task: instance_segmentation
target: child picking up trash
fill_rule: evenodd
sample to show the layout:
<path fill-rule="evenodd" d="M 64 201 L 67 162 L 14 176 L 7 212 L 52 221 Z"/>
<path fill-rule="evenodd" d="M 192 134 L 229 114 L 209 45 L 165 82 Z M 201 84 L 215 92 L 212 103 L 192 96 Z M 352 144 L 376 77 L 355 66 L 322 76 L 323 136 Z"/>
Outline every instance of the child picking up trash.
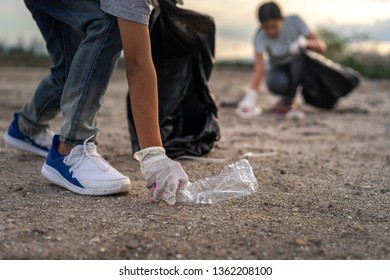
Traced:
<path fill-rule="evenodd" d="M 249 87 L 245 97 L 239 104 L 237 111 L 239 115 L 244 118 L 250 118 L 258 115 L 261 111 L 257 104 L 259 93 L 259 88 L 264 78 L 269 91 L 281 97 L 274 109 L 274 112 L 289 117 L 300 118 L 304 116 L 295 100 L 297 89 L 301 82 L 302 75 L 304 68 L 304 62 L 302 50 L 307 49 L 319 52 L 325 52 L 326 46 L 319 36 L 312 32 L 303 20 L 298 15 L 284 16 L 279 6 L 273 2 L 268 2 L 261 5 L 258 12 L 258 15 L 261 26 L 256 34 L 255 41 L 255 54 L 254 69 Z M 266 69 L 265 54 L 268 54 L 270 67 Z"/>
<path fill-rule="evenodd" d="M 162 145 L 158 117 L 157 77 L 152 59 L 148 25 L 150 13 L 150 0 L 117 1 L 113 0 L 56 1 L 42 0 L 25 0 L 25 4 L 32 14 L 47 44 L 47 49 L 53 65 L 49 74 L 40 84 L 30 100 L 15 116 L 4 138 L 5 142 L 16 149 L 25 151 L 47 158 L 40 172 L 50 182 L 79 194 L 100 196 L 127 192 L 131 185 L 130 179 L 115 169 L 98 153 L 96 144 L 99 132 L 97 121 L 97 115 L 102 105 L 109 81 L 123 48 L 135 125 L 141 150 L 136 153 L 135 157 L 140 163 L 141 171 L 146 181 L 146 186 L 153 191 L 155 201 L 165 200 L 170 205 L 175 204 L 176 192 L 186 187 L 189 179 L 180 164 L 168 158 Z M 63 119 L 59 135 L 54 135 L 50 128 L 50 122 L 62 111 Z"/>

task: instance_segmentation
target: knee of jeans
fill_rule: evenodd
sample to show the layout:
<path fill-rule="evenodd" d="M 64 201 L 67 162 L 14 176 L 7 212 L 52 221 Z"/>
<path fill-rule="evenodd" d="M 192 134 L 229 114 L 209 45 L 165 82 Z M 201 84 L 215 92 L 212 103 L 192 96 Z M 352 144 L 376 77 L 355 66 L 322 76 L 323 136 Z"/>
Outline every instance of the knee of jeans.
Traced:
<path fill-rule="evenodd" d="M 280 79 L 270 78 L 271 79 L 267 79 L 267 86 L 270 91 L 275 94 L 280 95 L 284 95 L 288 90 L 288 81 L 284 79 Z"/>
<path fill-rule="evenodd" d="M 94 20 L 88 27 L 87 30 L 87 37 L 92 37 L 98 40 L 103 40 L 107 39 L 106 42 L 109 46 L 111 48 L 115 50 L 122 51 L 122 46 L 119 29 L 117 21 L 115 17 L 111 17 L 107 19 Z"/>

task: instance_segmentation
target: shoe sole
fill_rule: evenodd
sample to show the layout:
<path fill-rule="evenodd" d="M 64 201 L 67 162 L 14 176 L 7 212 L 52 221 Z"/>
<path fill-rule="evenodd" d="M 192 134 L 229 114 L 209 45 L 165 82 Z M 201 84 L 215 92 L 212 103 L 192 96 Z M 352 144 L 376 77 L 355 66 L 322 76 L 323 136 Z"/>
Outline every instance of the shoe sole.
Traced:
<path fill-rule="evenodd" d="M 236 113 L 240 118 L 245 119 L 251 119 L 256 117 L 262 114 L 262 109 L 258 107 L 257 107 L 250 112 L 243 112 L 240 108 L 236 109 Z"/>
<path fill-rule="evenodd" d="M 48 152 L 42 150 L 26 142 L 19 139 L 13 137 L 8 134 L 8 132 L 6 132 L 3 138 L 5 142 L 6 143 L 10 146 L 14 148 L 22 151 L 27 152 L 43 157 L 47 157 L 48 153 Z"/>
<path fill-rule="evenodd" d="M 49 181 L 61 187 L 81 195 L 96 196 L 103 196 L 117 194 L 124 193 L 129 191 L 131 185 L 130 181 L 121 185 L 116 188 L 107 189 L 103 190 L 90 190 L 74 185 L 67 180 L 56 170 L 50 166 L 45 163 L 42 167 L 41 172 L 44 177 Z"/>

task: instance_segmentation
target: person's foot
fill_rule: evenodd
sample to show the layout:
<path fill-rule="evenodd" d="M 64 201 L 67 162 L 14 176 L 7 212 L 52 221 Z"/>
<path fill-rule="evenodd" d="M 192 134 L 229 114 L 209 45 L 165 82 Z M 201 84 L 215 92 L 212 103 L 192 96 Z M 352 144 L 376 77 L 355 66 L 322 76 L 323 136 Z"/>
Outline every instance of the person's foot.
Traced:
<path fill-rule="evenodd" d="M 287 113 L 286 116 L 287 119 L 296 120 L 300 120 L 305 118 L 306 116 L 304 112 L 298 109 L 296 110 L 292 110 Z"/>
<path fill-rule="evenodd" d="M 296 120 L 305 118 L 305 114 L 300 109 L 300 103 L 295 100 L 288 97 L 282 97 L 278 102 L 274 108 L 274 112 L 279 115 L 286 116 L 286 118 Z"/>
<path fill-rule="evenodd" d="M 45 157 L 47 156 L 51 145 L 54 134 L 49 128 L 43 131 L 32 137 L 25 135 L 20 129 L 18 121 L 20 116 L 19 117 L 19 113 L 15 113 L 14 118 L 7 131 L 4 135 L 4 141 L 10 146 L 14 148 L 40 156 Z"/>
<path fill-rule="evenodd" d="M 90 195 L 94 196 L 109 195 L 126 192 L 130 189 L 131 183 L 129 178 L 123 175 L 114 168 L 98 154 L 95 143 L 88 142 L 90 139 L 85 140 L 84 144 L 76 146 L 73 148 L 69 155 L 65 156 L 57 152 L 57 147 L 60 143 L 58 134 L 53 139 L 53 143 L 45 163 L 41 170 L 43 176 L 51 182 L 59 186 L 67 189 L 73 192 L 83 195 Z"/>
<path fill-rule="evenodd" d="M 260 115 L 262 111 L 260 107 L 257 106 L 258 94 L 258 92 L 254 90 L 248 90 L 245 97 L 244 98 L 239 104 L 237 109 L 236 112 L 241 118 L 252 118 L 257 116 Z"/>

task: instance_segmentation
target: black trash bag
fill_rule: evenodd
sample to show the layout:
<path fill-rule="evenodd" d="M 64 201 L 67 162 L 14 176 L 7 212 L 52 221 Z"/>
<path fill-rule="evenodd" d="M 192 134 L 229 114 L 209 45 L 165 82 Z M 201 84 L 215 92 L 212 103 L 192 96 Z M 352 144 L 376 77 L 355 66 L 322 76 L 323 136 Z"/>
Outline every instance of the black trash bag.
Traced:
<path fill-rule="evenodd" d="M 202 156 L 208 153 L 213 147 L 214 143 L 220 139 L 220 131 L 217 119 L 217 108 L 208 88 L 208 82 L 213 68 L 215 43 L 215 25 L 212 18 L 195 12 L 177 8 L 173 0 L 160 0 L 160 7 L 152 12 L 150 23 L 150 31 L 153 59 L 158 76 L 159 100 L 159 117 L 162 140 L 168 156 L 173 159 L 182 156 Z M 132 148 L 134 153 L 140 149 L 136 134 L 130 101 L 127 96 L 129 130 L 131 135 Z"/>
<path fill-rule="evenodd" d="M 359 73 L 352 69 L 343 66 L 317 53 L 311 51 L 307 51 L 304 53 L 305 61 L 305 69 L 302 84 L 303 88 L 302 92 L 305 102 L 313 106 L 324 109 L 332 109 L 337 103 L 339 99 L 346 96 L 354 90 L 360 83 L 361 77 Z"/>

